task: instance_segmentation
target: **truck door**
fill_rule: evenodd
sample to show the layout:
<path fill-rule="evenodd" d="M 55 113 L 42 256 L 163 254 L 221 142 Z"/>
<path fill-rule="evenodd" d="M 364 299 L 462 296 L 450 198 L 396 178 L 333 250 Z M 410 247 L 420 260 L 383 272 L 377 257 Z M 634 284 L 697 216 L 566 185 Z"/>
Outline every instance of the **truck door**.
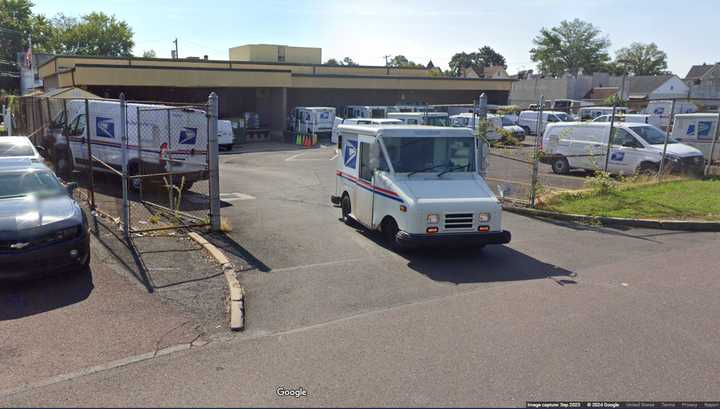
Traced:
<path fill-rule="evenodd" d="M 358 187 L 355 191 L 355 199 L 353 203 L 352 213 L 359 222 L 370 228 L 374 228 L 373 223 L 374 201 L 374 163 L 371 152 L 371 144 L 378 143 L 372 138 L 359 136 L 358 140 L 359 158 Z"/>
<path fill-rule="evenodd" d="M 633 174 L 641 163 L 644 155 L 642 151 L 643 145 L 632 135 L 624 129 L 620 128 L 616 128 L 610 153 L 610 157 L 608 161 L 608 171 L 612 173 L 625 174 Z"/>

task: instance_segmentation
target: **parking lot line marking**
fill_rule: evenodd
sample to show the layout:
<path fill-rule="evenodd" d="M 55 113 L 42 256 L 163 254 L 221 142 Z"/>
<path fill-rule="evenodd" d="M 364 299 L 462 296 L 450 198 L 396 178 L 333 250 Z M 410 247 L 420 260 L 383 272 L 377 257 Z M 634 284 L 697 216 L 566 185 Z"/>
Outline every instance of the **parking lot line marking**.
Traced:
<path fill-rule="evenodd" d="M 340 154 L 336 151 L 335 155 L 328 160 L 332 160 L 336 159 L 339 155 Z"/>
<path fill-rule="evenodd" d="M 282 272 L 291 271 L 299 269 L 313 268 L 317 267 L 330 266 L 338 264 L 353 263 L 365 260 L 366 262 L 367 258 L 355 258 L 351 259 L 340 260 L 325 262 L 303 265 L 287 267 L 275 269 L 271 269 L 270 272 Z"/>
<path fill-rule="evenodd" d="M 191 349 L 193 345 L 189 343 L 185 344 L 180 344 L 162 349 L 158 351 L 154 351 L 121 359 L 103 364 L 90 367 L 44 379 L 43 380 L 4 390 L 0 390 L 0 397 L 5 397 L 36 388 L 43 387 L 101 372 L 130 365 L 136 363 L 148 360 L 186 350 Z"/>
<path fill-rule="evenodd" d="M 247 200 L 253 200 L 257 198 L 254 196 L 242 193 L 234 192 L 232 193 L 220 193 L 220 198 L 222 201 L 229 202 Z"/>

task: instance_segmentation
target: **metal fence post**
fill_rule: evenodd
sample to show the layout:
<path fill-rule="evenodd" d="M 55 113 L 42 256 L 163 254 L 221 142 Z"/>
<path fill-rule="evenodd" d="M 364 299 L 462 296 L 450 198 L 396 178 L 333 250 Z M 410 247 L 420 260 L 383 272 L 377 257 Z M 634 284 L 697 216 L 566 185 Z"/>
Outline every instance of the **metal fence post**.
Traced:
<path fill-rule="evenodd" d="M 121 92 L 120 97 L 120 125 L 121 147 L 122 173 L 122 187 L 123 201 L 122 205 L 123 215 L 123 232 L 125 240 L 129 240 L 129 224 L 130 222 L 129 217 L 128 186 L 128 172 L 127 159 L 128 155 L 127 148 L 127 108 L 125 94 Z"/>
<path fill-rule="evenodd" d="M 138 153 L 138 170 L 137 175 L 132 176 L 138 177 L 143 174 L 143 165 L 142 146 L 141 123 L 141 111 L 139 105 L 136 109 L 137 135 Z M 143 200 L 143 180 L 144 179 L 140 178 L 138 183 L 139 199 L 141 203 Z"/>
<path fill-rule="evenodd" d="M 91 210 L 94 211 L 96 210 L 95 204 L 94 189 L 94 169 L 93 165 L 92 144 L 90 122 L 90 113 L 89 100 L 85 99 L 85 114 L 86 125 L 85 123 L 86 135 L 87 149 L 89 168 L 88 166 L 89 177 L 90 193 L 89 195 Z"/>
<path fill-rule="evenodd" d="M 174 190 L 175 186 L 174 183 L 173 166 L 174 164 L 172 154 L 172 134 L 171 111 L 172 108 L 168 108 L 166 111 L 167 115 L 167 143 L 168 147 L 167 151 L 168 161 L 166 162 L 168 165 L 167 169 L 168 171 L 168 207 L 174 211 L 175 210 L 174 199 Z"/>
<path fill-rule="evenodd" d="M 531 188 L 530 195 L 530 204 L 533 209 L 536 205 L 536 192 L 537 188 L 539 164 L 538 165 L 539 157 L 539 142 L 542 138 L 543 128 L 542 124 L 543 120 L 544 96 L 541 95 L 538 105 L 539 109 L 537 118 L 536 135 L 533 151 L 532 166 Z"/>
<path fill-rule="evenodd" d="M 479 144 L 479 148 L 481 159 L 479 165 L 480 174 L 484 179 L 487 175 L 487 168 L 489 149 L 487 138 L 487 95 L 483 92 L 478 99 L 478 117 L 479 125 L 484 126 L 485 131 L 485 135 L 482 135 L 482 140 L 476 139 Z"/>
<path fill-rule="evenodd" d="M 611 149 L 614 137 L 614 124 L 617 105 L 617 98 L 615 98 L 613 103 L 612 110 L 612 114 L 610 122 L 610 126 L 609 130 L 607 147 L 606 148 L 606 152 L 604 166 L 603 170 L 606 172 L 608 171 L 609 162 L 609 158 L 611 153 Z M 593 161 L 594 163 L 594 158 Z"/>
<path fill-rule="evenodd" d="M 218 142 L 217 135 L 218 107 L 218 97 L 216 93 L 212 92 L 209 96 L 208 101 L 208 155 L 210 206 L 210 214 L 212 231 L 216 232 L 220 231 L 220 225 L 219 172 Z"/>
<path fill-rule="evenodd" d="M 715 126 L 716 128 L 715 136 L 711 144 L 708 160 L 708 162 L 705 168 L 704 175 L 708 176 L 711 168 L 713 164 L 714 155 L 717 144 L 720 137 L 720 107 L 718 110 L 718 121 Z"/>
<path fill-rule="evenodd" d="M 672 102 L 670 115 L 666 129 L 666 134 L 662 154 L 659 170 L 657 177 L 658 177 L 658 181 L 661 181 L 665 166 L 666 158 L 667 147 L 669 140 L 670 135 L 670 131 L 674 115 L 676 100 L 677 99 L 673 99 Z"/>

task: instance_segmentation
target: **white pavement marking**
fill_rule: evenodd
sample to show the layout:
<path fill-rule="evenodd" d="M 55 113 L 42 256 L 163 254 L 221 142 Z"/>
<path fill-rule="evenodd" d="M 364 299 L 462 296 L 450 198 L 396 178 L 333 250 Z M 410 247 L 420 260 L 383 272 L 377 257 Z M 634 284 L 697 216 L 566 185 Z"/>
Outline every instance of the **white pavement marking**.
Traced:
<path fill-rule="evenodd" d="M 174 353 L 190 349 L 192 348 L 192 344 L 180 344 L 159 350 L 129 357 L 103 364 L 82 369 L 78 371 L 67 373 L 44 379 L 38 382 L 30 383 L 17 387 L 4 390 L 0 390 L 0 397 L 4 397 L 26 391 L 35 388 L 47 386 L 66 381 L 115 368 L 123 367 L 135 363 Z"/>
<path fill-rule="evenodd" d="M 253 200 L 257 198 L 254 196 L 242 193 L 235 192 L 233 193 L 220 193 L 220 199 L 227 202 L 247 200 Z"/>
<path fill-rule="evenodd" d="M 302 152 L 291 156 L 285 159 L 285 161 L 315 161 L 326 160 L 323 158 L 308 158 L 298 159 L 302 156 L 313 151 L 308 151 L 306 152 Z M 338 155 L 336 154 L 337 155 L 331 159 L 333 159 Z"/>
<path fill-rule="evenodd" d="M 331 161 L 335 159 L 339 156 L 339 153 L 336 151 L 335 155 L 330 158 L 329 160 L 331 160 Z"/>

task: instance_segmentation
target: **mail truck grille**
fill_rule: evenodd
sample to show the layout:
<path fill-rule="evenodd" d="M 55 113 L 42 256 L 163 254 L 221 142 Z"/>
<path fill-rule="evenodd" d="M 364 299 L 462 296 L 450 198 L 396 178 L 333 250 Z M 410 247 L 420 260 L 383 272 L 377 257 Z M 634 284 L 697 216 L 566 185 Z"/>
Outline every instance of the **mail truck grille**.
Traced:
<path fill-rule="evenodd" d="M 444 227 L 446 230 L 455 229 L 473 229 L 473 213 L 449 213 L 445 215 Z"/>

